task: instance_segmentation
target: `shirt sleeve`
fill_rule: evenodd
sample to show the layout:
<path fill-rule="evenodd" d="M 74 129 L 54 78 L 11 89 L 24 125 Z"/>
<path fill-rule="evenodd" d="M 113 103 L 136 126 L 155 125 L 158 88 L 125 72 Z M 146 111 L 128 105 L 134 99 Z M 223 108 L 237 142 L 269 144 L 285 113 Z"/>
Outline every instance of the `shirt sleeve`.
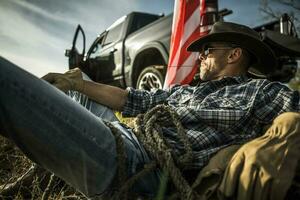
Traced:
<path fill-rule="evenodd" d="M 145 113 L 145 112 L 159 104 L 163 104 L 169 96 L 170 95 L 170 91 L 163 90 L 159 89 L 151 90 L 153 91 L 138 90 L 131 87 L 129 87 L 126 89 L 128 92 L 128 97 L 126 102 L 123 108 L 122 115 L 125 117 L 134 117 L 141 113 Z"/>
<path fill-rule="evenodd" d="M 286 112 L 300 112 L 300 96 L 299 91 L 294 91 L 290 89 L 286 86 L 278 82 L 269 82 L 263 86 L 258 97 L 260 97 L 256 102 L 255 110 L 254 112 L 258 119 L 265 123 L 271 123 L 275 117 L 276 117 L 280 114 Z"/>

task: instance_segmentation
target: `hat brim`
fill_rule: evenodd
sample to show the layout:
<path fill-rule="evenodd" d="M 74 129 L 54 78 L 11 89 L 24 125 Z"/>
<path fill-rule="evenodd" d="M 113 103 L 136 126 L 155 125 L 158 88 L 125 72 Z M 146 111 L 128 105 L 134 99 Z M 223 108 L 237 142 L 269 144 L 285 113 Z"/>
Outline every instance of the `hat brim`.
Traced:
<path fill-rule="evenodd" d="M 249 35 L 240 33 L 232 32 L 224 32 L 222 33 L 216 33 L 208 34 L 196 40 L 189 45 L 187 49 L 189 51 L 195 52 L 199 52 L 205 44 L 213 42 L 229 42 L 237 45 L 248 50 L 256 59 L 249 69 L 249 72 L 259 76 L 263 76 L 273 71 L 277 65 L 277 60 L 273 52 L 270 47 L 265 44 L 260 40 Z"/>

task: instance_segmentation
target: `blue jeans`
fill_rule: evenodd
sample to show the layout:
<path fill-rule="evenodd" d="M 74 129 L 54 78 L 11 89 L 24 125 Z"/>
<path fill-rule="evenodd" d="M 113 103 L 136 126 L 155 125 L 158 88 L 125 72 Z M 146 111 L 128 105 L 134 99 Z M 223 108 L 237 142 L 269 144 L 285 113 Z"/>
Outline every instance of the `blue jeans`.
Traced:
<path fill-rule="evenodd" d="M 108 191 L 112 182 L 116 177 L 117 165 L 117 156 L 115 139 L 110 130 L 102 121 L 103 118 L 113 122 L 120 130 L 124 139 L 127 158 L 128 175 L 131 176 L 140 170 L 146 162 L 150 162 L 150 159 L 131 131 L 124 128 L 119 123 L 111 110 L 90 100 L 85 97 L 85 101 L 81 101 L 82 106 L 62 92 L 46 82 L 32 75 L 6 60 L 0 57 L 0 133 L 14 141 L 19 148 L 33 161 L 52 172 L 89 197 L 100 195 L 104 192 Z M 159 175 L 158 171 L 154 171 L 136 183 L 132 190 L 143 195 L 151 196 L 155 195 L 159 184 Z"/>

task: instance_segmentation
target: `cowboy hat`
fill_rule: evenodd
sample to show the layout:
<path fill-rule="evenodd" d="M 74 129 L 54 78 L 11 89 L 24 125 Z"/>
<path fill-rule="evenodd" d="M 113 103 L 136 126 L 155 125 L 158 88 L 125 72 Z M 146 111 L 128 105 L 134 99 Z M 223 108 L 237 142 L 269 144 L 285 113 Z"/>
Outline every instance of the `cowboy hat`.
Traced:
<path fill-rule="evenodd" d="M 194 41 L 189 45 L 187 49 L 188 51 L 199 52 L 202 48 L 202 46 L 208 43 L 213 42 L 229 42 L 246 49 L 255 58 L 252 63 L 248 71 L 253 74 L 258 76 L 262 76 L 266 75 L 271 72 L 277 65 L 277 60 L 274 53 L 270 47 L 262 41 L 262 39 L 259 34 L 259 33 L 250 28 L 246 26 L 234 23 L 228 22 L 216 22 L 212 27 L 212 28 L 208 34 L 201 37 Z"/>

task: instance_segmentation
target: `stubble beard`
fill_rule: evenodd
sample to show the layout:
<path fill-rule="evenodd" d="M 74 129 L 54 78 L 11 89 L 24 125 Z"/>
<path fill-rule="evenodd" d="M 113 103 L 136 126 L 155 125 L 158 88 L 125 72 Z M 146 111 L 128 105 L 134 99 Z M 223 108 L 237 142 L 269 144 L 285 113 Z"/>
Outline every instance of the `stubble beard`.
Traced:
<path fill-rule="evenodd" d="M 200 69 L 200 79 L 203 81 L 207 81 L 209 78 L 209 69 L 207 64 L 203 63 L 203 65 L 201 62 Z"/>

